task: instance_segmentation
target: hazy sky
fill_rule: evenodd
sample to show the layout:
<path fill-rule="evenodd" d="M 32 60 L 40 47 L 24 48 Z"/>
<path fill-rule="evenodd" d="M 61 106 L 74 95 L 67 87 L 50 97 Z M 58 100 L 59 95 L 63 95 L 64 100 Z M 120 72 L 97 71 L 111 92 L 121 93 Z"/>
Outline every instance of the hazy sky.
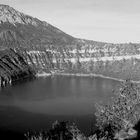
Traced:
<path fill-rule="evenodd" d="M 140 42 L 140 0 L 0 0 L 1 4 L 7 4 L 22 12 L 45 21 L 59 28 L 65 32 L 76 37 L 94 40 L 98 41 L 115 42 L 113 43 L 120 42 Z"/>

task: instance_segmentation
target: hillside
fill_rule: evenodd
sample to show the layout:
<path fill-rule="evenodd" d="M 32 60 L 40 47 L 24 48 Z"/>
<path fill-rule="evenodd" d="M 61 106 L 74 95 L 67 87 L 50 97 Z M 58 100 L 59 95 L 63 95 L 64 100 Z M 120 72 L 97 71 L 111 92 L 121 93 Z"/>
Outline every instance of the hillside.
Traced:
<path fill-rule="evenodd" d="M 129 43 L 119 44 L 107 43 L 103 42 L 91 41 L 82 39 L 78 39 L 69 35 L 48 23 L 24 14 L 17 11 L 11 7 L 6 5 L 0 5 L 0 49 L 12 48 L 21 53 L 25 61 L 38 72 L 43 72 L 61 74 L 93 74 L 97 74 L 120 79 L 125 79 L 129 78 L 135 80 L 140 80 L 140 71 L 139 73 L 140 65 L 140 44 Z"/>
<path fill-rule="evenodd" d="M 17 81 L 22 80 L 26 78 L 33 78 L 35 73 L 31 67 L 26 63 L 20 53 L 15 52 L 15 50 L 11 49 L 7 50 L 8 49 L 4 50 L 1 50 L 0 53 L 0 87 L 2 87 L 12 84 Z"/>
<path fill-rule="evenodd" d="M 25 47 L 26 46 L 35 48 L 36 47 L 40 47 L 40 43 L 43 47 L 44 46 L 47 44 L 70 44 L 74 42 L 75 40 L 73 37 L 67 34 L 55 27 L 47 23 L 48 22 L 41 21 L 37 19 L 19 12 L 12 8 L 12 7 L 5 5 L 0 5 L 0 40 L 1 44 L 7 45 L 9 46 L 10 42 L 11 43 L 17 46 L 21 45 L 21 47 Z M 11 39 L 11 35 L 13 36 Z M 6 44 L 5 43 L 6 40 Z"/>

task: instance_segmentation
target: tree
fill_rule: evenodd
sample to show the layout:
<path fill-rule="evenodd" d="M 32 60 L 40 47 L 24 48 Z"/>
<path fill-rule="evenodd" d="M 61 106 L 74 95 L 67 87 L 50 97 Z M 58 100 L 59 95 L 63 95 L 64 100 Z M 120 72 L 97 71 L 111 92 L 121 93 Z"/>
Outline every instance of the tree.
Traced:
<path fill-rule="evenodd" d="M 115 137 L 115 133 L 119 132 L 122 130 L 126 131 L 127 132 L 135 126 L 140 119 L 140 108 L 139 110 L 140 104 L 140 98 L 139 89 L 137 85 L 138 84 L 133 83 L 129 80 L 124 81 L 121 86 L 115 93 L 116 93 L 114 98 L 112 98 L 110 102 L 107 104 L 102 104 L 104 105 L 98 104 L 96 105 L 97 109 L 96 115 L 97 117 L 97 126 L 102 132 L 106 127 L 110 126 L 113 134 Z"/>

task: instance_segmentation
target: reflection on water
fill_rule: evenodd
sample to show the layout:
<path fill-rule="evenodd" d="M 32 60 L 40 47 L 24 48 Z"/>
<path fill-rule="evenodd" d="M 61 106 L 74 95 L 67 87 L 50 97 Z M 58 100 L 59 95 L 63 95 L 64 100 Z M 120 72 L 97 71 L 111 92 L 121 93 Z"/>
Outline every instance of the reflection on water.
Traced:
<path fill-rule="evenodd" d="M 60 120 L 64 120 L 73 121 L 77 123 L 81 130 L 83 130 L 86 134 L 88 130 L 89 132 L 90 127 L 94 126 L 95 119 L 94 112 L 95 111 L 94 104 L 96 102 L 102 101 L 107 102 L 112 95 L 113 97 L 112 90 L 119 82 L 112 80 L 99 78 L 79 77 L 74 77 L 58 76 L 53 78 L 49 77 L 45 79 L 42 78 L 27 82 L 18 84 L 14 86 L 6 88 L 0 91 L 0 128 L 11 129 L 21 131 L 26 131 L 30 129 L 38 130 L 42 128 L 43 129 L 48 129 L 51 125 L 51 123 L 57 119 Z"/>

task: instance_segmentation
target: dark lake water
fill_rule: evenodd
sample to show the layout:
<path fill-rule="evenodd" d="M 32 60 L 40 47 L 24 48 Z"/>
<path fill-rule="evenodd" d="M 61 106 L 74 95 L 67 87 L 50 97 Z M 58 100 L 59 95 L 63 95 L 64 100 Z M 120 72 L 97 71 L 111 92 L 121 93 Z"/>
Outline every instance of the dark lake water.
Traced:
<path fill-rule="evenodd" d="M 4 135 L 8 132 L 11 137 L 15 134 L 22 134 L 30 130 L 35 130 L 37 131 L 43 129 L 47 129 L 51 128 L 51 124 L 56 120 L 65 120 L 71 122 L 75 122 L 83 133 L 88 134 L 91 132 L 91 128 L 95 127 L 95 115 L 94 117 L 95 109 L 94 104 L 101 101 L 108 102 L 113 95 L 112 91 L 119 83 L 118 81 L 101 78 L 79 77 L 55 76 L 57 77 L 53 77 L 41 78 L 33 80 L 20 83 L 13 86 L 5 88 L 0 91 L 0 135 Z"/>

